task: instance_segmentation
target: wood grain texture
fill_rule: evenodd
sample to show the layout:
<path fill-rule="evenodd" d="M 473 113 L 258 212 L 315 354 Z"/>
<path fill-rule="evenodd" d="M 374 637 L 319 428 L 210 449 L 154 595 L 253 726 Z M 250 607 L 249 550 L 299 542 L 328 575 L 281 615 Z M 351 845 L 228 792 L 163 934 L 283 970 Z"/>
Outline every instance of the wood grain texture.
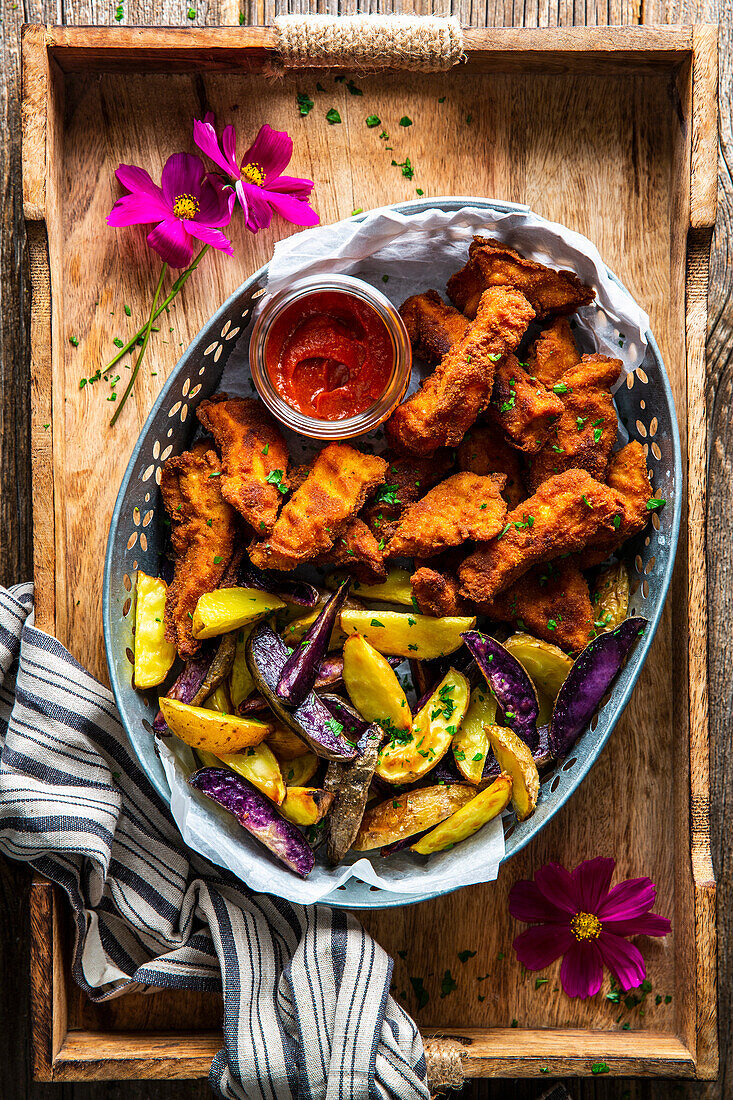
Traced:
<path fill-rule="evenodd" d="M 724 723 L 730 720 L 730 682 L 727 621 L 730 608 L 730 532 L 725 507 L 730 499 L 730 370 L 730 289 L 724 276 L 729 237 L 731 185 L 724 158 L 721 213 L 714 257 L 713 301 L 711 343 L 711 373 L 708 389 L 711 400 L 711 475 L 709 513 L 715 517 L 709 536 L 711 607 L 711 703 L 713 719 L 715 777 L 720 807 L 730 784 L 728 743 Z M 577 11 L 563 2 L 553 7 L 531 4 L 524 7 L 498 3 L 476 11 L 467 4 L 456 5 L 456 12 L 466 22 L 523 23 L 536 26 L 565 25 L 577 19 L 591 23 L 638 22 L 641 12 L 629 4 L 588 5 Z M 619 1097 L 628 1089 L 630 1097 L 700 1096 L 700 1086 L 646 1082 L 625 1083 L 595 1080 L 570 1085 L 575 1097 Z M 1 1042 L 12 1054 L 0 1071 L 0 1093 L 4 1096 L 39 1096 L 46 1091 L 21 1081 L 16 1071 L 7 1074 L 7 1088 L 3 1091 L 5 1067 L 17 1066 L 18 1028 L 16 995 Z M 124 1087 L 125 1097 L 209 1096 L 207 1084 L 138 1085 L 128 1082 Z M 729 979 L 722 995 L 724 1042 L 731 1011 L 731 981 L 729 909 L 722 900 L 720 921 L 725 951 L 721 953 L 721 976 Z M 127 4 L 123 22 L 186 22 L 182 8 Z M 730 898 L 730 856 L 723 833 L 722 814 L 717 807 L 713 823 L 723 899 Z M 13 920 L 5 925 L 23 931 L 24 910 L 12 883 L 21 879 L 10 870 L 3 884 L 2 904 Z M 715 18 L 715 11 L 693 12 L 672 2 L 667 9 L 645 7 L 645 19 L 662 22 L 694 17 Z M 197 11 L 195 24 L 238 23 L 239 7 L 225 4 L 208 6 Z M 102 10 L 93 5 L 70 5 L 62 13 L 69 22 L 105 22 L 113 18 L 114 7 Z M 79 1100 L 119 1095 L 117 1088 L 112 1085 L 64 1086 L 64 1095 Z M 18 991 L 17 958 L 11 950 L 3 970 L 3 990 Z M 473 1095 L 487 1098 L 506 1094 L 507 1082 L 474 1084 Z M 275 6 L 251 4 L 244 7 L 247 20 L 260 21 L 275 14 Z M 726 1097 L 725 1082 L 730 1083 L 726 1048 L 720 1085 L 706 1090 L 706 1095 Z M 511 1094 L 522 1098 L 537 1097 L 539 1083 L 517 1083 Z M 731 147 L 730 116 L 725 115 L 722 130 L 724 152 Z M 730 78 L 730 51 L 723 57 L 723 76 Z M 16 486 L 12 475 L 4 474 L 3 486 Z M 30 16 L 53 17 L 53 13 L 29 11 Z M 17 362 L 16 377 L 23 374 L 23 362 Z M 730 28 L 723 29 L 724 41 L 729 43 Z M 342 11 L 354 10 L 354 5 L 343 4 Z M 9 570 L 8 578 L 21 575 Z M 3 543 L 3 555 L 10 553 Z M 333 10 L 328 3 L 322 10 Z"/>

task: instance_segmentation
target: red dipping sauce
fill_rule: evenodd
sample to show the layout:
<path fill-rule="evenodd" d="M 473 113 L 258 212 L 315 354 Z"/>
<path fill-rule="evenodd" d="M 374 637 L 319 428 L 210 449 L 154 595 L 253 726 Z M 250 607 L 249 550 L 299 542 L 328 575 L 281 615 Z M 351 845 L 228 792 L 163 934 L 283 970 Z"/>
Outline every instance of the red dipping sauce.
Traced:
<path fill-rule="evenodd" d="M 395 359 L 393 343 L 385 323 L 370 305 L 349 294 L 324 290 L 300 298 L 285 307 L 273 323 L 267 337 L 264 355 L 266 368 L 273 386 L 283 400 L 304 415 L 326 421 L 337 421 L 356 416 L 373 406 L 387 390 L 393 372 Z"/>

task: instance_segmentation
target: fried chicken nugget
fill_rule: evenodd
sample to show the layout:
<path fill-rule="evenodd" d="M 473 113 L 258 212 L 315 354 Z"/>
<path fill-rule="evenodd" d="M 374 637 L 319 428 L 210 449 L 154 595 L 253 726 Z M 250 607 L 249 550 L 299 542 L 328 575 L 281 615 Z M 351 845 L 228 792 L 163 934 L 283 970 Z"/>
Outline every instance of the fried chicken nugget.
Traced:
<path fill-rule="evenodd" d="M 622 507 L 619 494 L 594 479 L 586 471 L 573 469 L 552 477 L 543 483 L 536 493 L 507 515 L 505 525 L 498 537 L 480 547 L 465 560 L 459 570 L 462 597 L 482 605 L 493 599 L 536 564 L 582 549 L 601 534 L 614 532 L 614 518 Z"/>
<path fill-rule="evenodd" d="M 504 484 L 504 476 L 494 474 L 483 477 L 466 472 L 453 475 L 432 489 L 418 501 L 407 508 L 385 550 L 385 557 L 417 557 L 430 558 L 450 547 L 456 546 L 470 539 L 487 541 L 501 530 L 506 512 L 506 504 L 501 495 Z"/>
<path fill-rule="evenodd" d="M 559 317 L 547 328 L 542 332 L 529 351 L 527 368 L 529 375 L 535 377 L 547 387 L 552 387 L 566 371 L 575 366 L 580 360 L 580 355 L 567 317 Z"/>
<path fill-rule="evenodd" d="M 457 458 L 459 469 L 481 475 L 496 473 L 505 475 L 506 481 L 502 494 L 510 508 L 516 507 L 527 495 L 518 453 L 506 443 L 502 436 L 493 425 L 483 424 L 476 424 L 466 434 L 457 451 Z"/>
<path fill-rule="evenodd" d="M 435 485 L 439 483 L 454 465 L 453 453 L 447 449 L 440 449 L 428 458 L 408 456 L 396 458 L 388 453 L 384 455 L 389 464 L 384 483 L 361 510 L 361 517 L 372 530 L 382 547 L 389 541 L 406 507 L 416 501 Z"/>
<path fill-rule="evenodd" d="M 494 386 L 490 405 L 486 415 L 487 421 L 501 431 L 510 445 L 526 454 L 537 454 L 547 441 L 552 426 L 563 414 L 564 406 L 560 398 L 538 381 L 533 381 L 514 355 L 508 355 L 497 365 Z"/>
<path fill-rule="evenodd" d="M 357 517 L 351 517 L 339 530 L 331 550 L 317 559 L 317 564 L 343 567 L 359 581 L 364 584 L 375 584 L 384 581 L 387 576 L 387 571 L 377 539 L 365 522 Z"/>
<path fill-rule="evenodd" d="M 550 431 L 548 441 L 541 451 L 531 458 L 526 476 L 529 488 L 533 491 L 550 476 L 571 468 L 585 468 L 596 480 L 605 480 L 611 453 L 617 438 L 618 419 L 610 390 L 622 372 L 622 361 L 597 354 L 583 356 L 579 363 L 566 372 L 555 386 L 555 392 L 562 398 L 563 414 Z"/>
<path fill-rule="evenodd" d="M 399 311 L 405 324 L 413 350 L 417 355 L 430 362 L 439 361 L 445 356 L 452 346 L 462 339 L 470 323 L 467 318 L 451 305 L 445 303 L 436 290 L 429 290 L 405 300 Z"/>
<path fill-rule="evenodd" d="M 643 530 L 649 520 L 648 501 L 653 495 L 648 472 L 646 458 L 642 445 L 636 441 L 632 441 L 611 456 L 606 483 L 618 493 L 622 505 L 619 522 L 612 535 L 602 535 L 591 543 L 583 556 L 582 563 L 584 569 L 599 564 L 631 537 Z"/>
<path fill-rule="evenodd" d="M 203 443 L 177 457 L 170 458 L 162 468 L 161 487 L 164 504 L 172 524 L 171 541 L 175 556 L 174 577 L 166 593 L 165 624 L 166 639 L 175 645 L 180 656 L 184 659 L 196 655 L 201 643 L 192 637 L 192 616 L 200 596 L 217 588 L 222 580 L 234 553 L 237 530 L 236 513 L 221 493 L 221 466 L 216 452 Z"/>
<path fill-rule="evenodd" d="M 534 313 L 524 295 L 510 287 L 494 287 L 483 293 L 474 323 L 470 325 L 462 339 L 449 350 L 433 373 L 424 380 L 419 390 L 398 406 L 386 424 L 386 433 L 391 445 L 401 453 L 430 454 L 442 446 L 453 446 L 459 443 L 467 430 L 490 400 L 496 362 L 518 346 Z"/>
<path fill-rule="evenodd" d="M 538 321 L 552 315 L 573 313 L 580 307 L 591 303 L 595 297 L 595 291 L 581 283 L 577 275 L 571 271 L 556 270 L 526 258 L 511 248 L 495 240 L 476 236 L 469 248 L 469 259 L 466 265 L 449 279 L 447 289 L 451 301 L 466 317 L 473 318 L 476 314 L 480 298 L 487 287 L 510 286 L 522 292 L 535 311 Z"/>
<path fill-rule="evenodd" d="M 494 620 L 513 624 L 570 652 L 581 650 L 589 641 L 594 629 L 594 615 L 588 584 L 577 564 L 571 559 L 563 559 L 533 567 L 517 581 L 488 602 L 476 605 L 476 610 Z"/>
<path fill-rule="evenodd" d="M 325 447 L 316 457 L 310 475 L 284 506 L 268 539 L 252 545 L 249 550 L 250 559 L 257 567 L 290 570 L 302 562 L 316 558 L 330 550 L 340 527 L 360 509 L 367 494 L 384 481 L 387 465 L 385 459 L 361 453 L 346 443 L 333 443 Z"/>
<path fill-rule="evenodd" d="M 459 593 L 460 582 L 454 574 L 443 572 L 422 564 L 411 577 L 412 593 L 421 613 L 433 617 L 458 616 L 466 614 L 466 606 Z"/>
<path fill-rule="evenodd" d="M 284 440 L 274 421 L 258 399 L 230 398 L 225 394 L 219 394 L 199 405 L 197 415 L 203 427 L 212 434 L 222 459 L 221 491 L 223 496 L 245 519 L 257 534 L 269 533 L 274 526 L 282 499 L 280 487 L 287 488 L 286 475 L 288 463 L 288 451 Z"/>

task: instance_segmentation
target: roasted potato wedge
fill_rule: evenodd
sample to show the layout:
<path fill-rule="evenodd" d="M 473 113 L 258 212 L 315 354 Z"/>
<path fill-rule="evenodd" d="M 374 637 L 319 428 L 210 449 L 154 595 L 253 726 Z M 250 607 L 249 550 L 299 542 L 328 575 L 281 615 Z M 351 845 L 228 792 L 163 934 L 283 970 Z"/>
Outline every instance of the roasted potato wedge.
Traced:
<path fill-rule="evenodd" d="M 476 621 L 475 617 L 457 616 L 439 618 L 391 611 L 346 610 L 341 613 L 340 620 L 342 629 L 348 635 L 359 633 L 382 654 L 427 660 L 453 653 L 462 645 L 461 633 L 474 628 Z"/>
<path fill-rule="evenodd" d="M 222 683 L 208 696 L 203 705 L 205 709 L 214 711 L 223 714 L 232 714 L 232 706 L 224 683 Z"/>
<path fill-rule="evenodd" d="M 253 623 L 238 630 L 236 634 L 236 644 L 234 660 L 230 673 L 229 685 L 230 697 L 234 710 L 255 691 L 254 682 L 246 661 L 246 642 L 255 624 Z"/>
<path fill-rule="evenodd" d="M 320 821 L 328 811 L 334 799 L 334 793 L 314 788 L 289 786 L 286 791 L 285 797 L 280 807 L 280 811 L 286 819 L 295 824 L 303 826 L 313 825 Z"/>
<path fill-rule="evenodd" d="M 167 586 L 162 579 L 152 577 L 139 570 L 137 574 L 134 649 L 134 684 L 137 689 L 149 689 L 162 683 L 172 666 L 176 656 L 176 646 L 165 639 L 165 607 Z"/>
<path fill-rule="evenodd" d="M 350 698 L 355 708 L 367 722 L 377 722 L 388 732 L 394 729 L 402 731 L 410 730 L 412 717 L 405 694 L 395 673 L 388 662 L 363 636 L 356 634 L 347 638 L 343 648 L 343 679 Z"/>
<path fill-rule="evenodd" d="M 285 762 L 282 768 L 286 786 L 291 787 L 304 787 L 317 771 L 319 764 L 319 759 L 313 752 L 307 752 Z"/>
<path fill-rule="evenodd" d="M 447 849 L 473 835 L 488 822 L 503 812 L 510 800 L 512 791 L 512 777 L 502 772 L 493 784 L 480 793 L 411 846 L 411 850 L 421 854 L 429 854 Z"/>
<path fill-rule="evenodd" d="M 355 580 L 352 586 L 352 592 L 357 593 L 359 599 L 369 601 L 373 600 L 409 606 L 413 606 L 412 592 L 410 578 L 410 571 L 392 566 L 388 571 L 387 577 L 384 581 L 374 584 L 365 584 Z M 328 588 L 336 588 L 348 575 L 339 571 L 332 574 L 325 580 Z"/>
<path fill-rule="evenodd" d="M 624 563 L 619 561 L 608 566 L 599 573 L 594 586 L 592 601 L 596 615 L 596 628 L 598 632 L 612 630 L 625 620 L 628 614 L 630 587 L 628 571 Z"/>
<path fill-rule="evenodd" d="M 279 763 L 264 742 L 256 746 L 252 746 L 239 753 L 229 753 L 215 754 L 198 748 L 197 752 L 204 765 L 218 767 L 223 763 L 248 781 L 279 806 L 285 797 L 285 786 Z"/>
<path fill-rule="evenodd" d="M 240 629 L 285 606 L 277 596 L 252 588 L 233 587 L 214 590 L 201 596 L 198 601 L 193 616 L 192 634 L 195 639 L 202 640 Z"/>
<path fill-rule="evenodd" d="M 510 728 L 490 724 L 486 729 L 494 755 L 503 773 L 509 774 L 512 779 L 512 793 L 511 798 L 515 809 L 517 820 L 522 821 L 532 814 L 537 804 L 540 787 L 538 770 L 530 749 Z"/>
<path fill-rule="evenodd" d="M 419 779 L 434 767 L 447 751 L 468 707 L 470 689 L 465 676 L 451 668 L 413 720 L 409 732 L 395 731 L 389 742 L 381 748 L 375 775 L 392 784 L 405 784 Z"/>
<path fill-rule="evenodd" d="M 480 783 L 489 748 L 489 739 L 485 727 L 495 722 L 497 707 L 497 702 L 485 684 L 479 684 L 471 693 L 470 702 L 465 715 L 452 742 L 453 753 L 458 770 L 467 781 L 474 784 Z"/>
<path fill-rule="evenodd" d="M 293 648 L 301 642 L 310 628 L 319 617 L 325 604 L 331 596 L 333 592 L 328 591 L 320 593 L 318 605 L 312 610 L 303 612 L 301 607 L 298 614 L 295 618 L 288 614 L 286 624 L 282 630 L 282 638 L 289 647 Z M 328 649 L 332 650 L 341 648 L 347 636 L 337 622 L 331 634 Z M 348 595 L 344 602 L 344 609 L 363 610 L 363 605 L 352 597 Z M 287 610 L 292 611 L 293 607 Z"/>
<path fill-rule="evenodd" d="M 508 638 L 504 644 L 505 648 L 521 663 L 538 691 L 544 693 L 554 701 L 573 664 L 573 659 L 556 646 L 525 633 L 517 633 Z"/>
<path fill-rule="evenodd" d="M 427 787 L 397 795 L 366 810 L 358 833 L 351 849 L 355 851 L 366 851 L 392 844 L 430 828 L 449 817 L 473 799 L 475 792 L 469 785 L 453 784 Z"/>
<path fill-rule="evenodd" d="M 335 867 L 351 848 L 361 826 L 379 756 L 379 751 L 384 735 L 382 728 L 374 723 L 359 739 L 360 754 L 353 762 L 341 766 L 335 796 L 335 802 L 328 819 L 327 836 L 327 857 L 330 864 Z"/>
<path fill-rule="evenodd" d="M 287 727 L 276 722 L 267 737 L 268 745 L 278 758 L 283 761 L 289 761 L 309 753 L 309 745 Z"/>
<path fill-rule="evenodd" d="M 169 729 L 185 743 L 195 749 L 206 749 L 218 756 L 222 753 L 236 753 L 245 748 L 260 744 L 273 729 L 273 723 L 251 718 L 243 718 L 181 703 L 174 699 L 159 697 L 159 705 Z"/>

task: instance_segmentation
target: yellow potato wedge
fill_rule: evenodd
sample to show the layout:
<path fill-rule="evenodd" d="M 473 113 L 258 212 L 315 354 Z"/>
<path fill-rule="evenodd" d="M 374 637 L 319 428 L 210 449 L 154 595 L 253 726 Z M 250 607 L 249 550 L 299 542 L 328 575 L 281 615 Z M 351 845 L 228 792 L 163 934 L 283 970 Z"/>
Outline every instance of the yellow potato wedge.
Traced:
<path fill-rule="evenodd" d="M 283 801 L 279 809 L 285 818 L 295 824 L 303 826 L 313 825 L 320 821 L 328 811 L 335 797 L 333 792 L 327 792 L 320 789 L 304 787 L 288 787 Z"/>
<path fill-rule="evenodd" d="M 510 775 L 501 773 L 494 783 L 483 791 L 411 846 L 411 850 L 421 854 L 429 854 L 447 849 L 471 836 L 488 822 L 503 812 L 511 798 L 512 788 L 512 780 Z"/>
<path fill-rule="evenodd" d="M 255 688 L 254 682 L 246 662 L 246 643 L 250 633 L 256 624 L 252 623 L 237 631 L 234 661 L 230 672 L 229 687 L 231 701 L 234 711 L 247 698 L 254 692 Z"/>
<path fill-rule="evenodd" d="M 343 648 L 343 680 L 354 707 L 367 722 L 378 722 L 388 733 L 394 729 L 405 731 L 410 729 L 412 716 L 405 694 L 395 673 L 387 660 L 364 638 L 359 634 L 348 637 Z"/>
<path fill-rule="evenodd" d="M 610 565 L 601 571 L 596 580 L 592 597 L 595 613 L 597 632 L 601 633 L 615 629 L 628 615 L 630 585 L 628 572 L 624 563 L 619 561 Z"/>
<path fill-rule="evenodd" d="M 232 706 L 226 688 L 225 683 L 221 683 L 208 697 L 203 705 L 205 709 L 214 711 L 224 714 L 232 714 Z"/>
<path fill-rule="evenodd" d="M 503 646 L 522 664 L 537 690 L 545 693 L 554 701 L 573 664 L 573 660 L 558 647 L 525 633 L 519 633 L 509 637 Z"/>
<path fill-rule="evenodd" d="M 134 649 L 134 686 L 141 691 L 161 684 L 172 666 L 176 656 L 176 646 L 166 640 L 164 634 L 164 617 L 167 586 L 163 580 L 137 571 Z"/>
<path fill-rule="evenodd" d="M 512 779 L 512 802 L 515 809 L 517 820 L 522 821 L 532 814 L 537 804 L 540 788 L 539 773 L 530 749 L 511 728 L 489 725 L 486 730 L 496 759 L 503 773 L 509 774 Z"/>
<path fill-rule="evenodd" d="M 394 784 L 410 783 L 420 778 L 433 768 L 447 751 L 468 707 L 469 697 L 469 686 L 465 676 L 451 668 L 425 704 L 415 717 L 408 732 L 396 731 L 380 751 L 376 774 L 385 781 Z"/>
<path fill-rule="evenodd" d="M 200 749 L 196 751 L 206 766 L 219 766 L 223 763 L 248 781 L 279 806 L 282 802 L 286 792 L 285 785 L 279 763 L 264 742 L 258 745 L 249 747 L 240 753 L 226 753 L 216 754 Z"/>
<path fill-rule="evenodd" d="M 453 753 L 458 770 L 467 781 L 478 784 L 481 780 L 489 748 L 489 739 L 484 726 L 494 723 L 496 717 L 497 705 L 496 699 L 485 684 L 479 684 L 471 693 L 469 706 L 457 732 L 453 738 L 452 745 Z"/>
<path fill-rule="evenodd" d="M 340 617 L 341 627 L 347 635 L 360 634 L 382 654 L 419 659 L 431 659 L 452 653 L 462 646 L 461 633 L 474 628 L 476 621 L 475 617 L 463 616 L 437 618 L 429 616 L 390 611 L 343 610 Z"/>
<path fill-rule="evenodd" d="M 282 761 L 289 761 L 309 753 L 309 746 L 291 730 L 283 725 L 276 722 L 267 737 L 268 745 L 278 758 Z"/>
<path fill-rule="evenodd" d="M 304 787 L 317 771 L 319 764 L 319 758 L 313 753 L 309 751 L 302 755 L 283 763 L 282 770 L 287 787 Z"/>
<path fill-rule="evenodd" d="M 204 749 L 219 755 L 223 753 L 235 753 L 245 748 L 259 744 L 273 730 L 273 724 L 253 718 L 243 718 L 185 704 L 173 699 L 161 697 L 158 703 L 169 729 L 184 742 L 194 749 Z"/>
<path fill-rule="evenodd" d="M 260 590 L 241 587 L 222 588 L 202 595 L 199 599 L 193 615 L 192 633 L 195 639 L 206 639 L 240 629 L 283 607 L 284 603 L 278 597 Z"/>
<path fill-rule="evenodd" d="M 409 607 L 414 606 L 410 579 L 411 573 L 407 570 L 393 567 L 388 570 L 387 580 L 376 584 L 363 584 L 357 580 L 353 582 L 352 591 L 357 594 L 360 600 L 375 600 L 383 602 L 404 605 Z M 338 571 L 329 575 L 325 583 L 329 589 L 336 589 L 348 575 L 343 572 Z"/>
<path fill-rule="evenodd" d="M 475 792 L 471 786 L 459 784 L 444 784 L 407 792 L 367 808 L 351 850 L 366 851 L 392 844 L 437 825 L 473 799 Z"/>

